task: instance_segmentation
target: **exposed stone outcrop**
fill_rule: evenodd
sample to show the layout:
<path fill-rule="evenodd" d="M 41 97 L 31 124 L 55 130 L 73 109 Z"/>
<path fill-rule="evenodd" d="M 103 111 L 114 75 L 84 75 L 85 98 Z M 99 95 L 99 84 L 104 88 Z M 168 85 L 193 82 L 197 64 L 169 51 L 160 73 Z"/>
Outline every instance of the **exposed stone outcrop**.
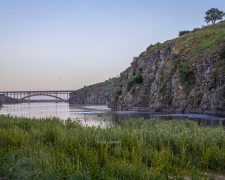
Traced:
<path fill-rule="evenodd" d="M 93 90 L 85 91 L 80 90 L 73 92 L 70 94 L 69 103 L 72 104 L 107 104 L 107 99 L 109 95 L 110 91 L 102 90 Z"/>
<path fill-rule="evenodd" d="M 70 94 L 69 103 L 72 104 L 107 104 L 109 95 L 110 95 L 110 90 L 112 87 L 113 81 L 111 78 L 110 80 L 106 80 L 105 82 L 95 84 L 78 90 L 71 93 Z"/>
<path fill-rule="evenodd" d="M 0 100 L 2 103 L 3 104 L 9 104 L 18 103 L 18 100 L 4 95 L 2 94 L 0 94 Z"/>
<path fill-rule="evenodd" d="M 222 39 L 217 48 L 213 51 L 209 52 L 209 46 L 207 50 L 203 50 L 206 39 L 196 38 L 202 34 L 193 34 L 189 34 L 162 44 L 151 45 L 145 52 L 141 53 L 139 57 L 134 59 L 129 68 L 120 74 L 120 77 L 114 80 L 114 84 L 110 94 L 108 107 L 119 110 L 142 110 L 166 112 L 193 112 L 198 113 L 221 114 L 225 115 L 225 39 Z M 137 74 L 143 78 L 143 82 L 137 82 Z M 206 31 L 210 33 L 207 37 L 213 37 L 213 32 Z M 183 39 L 190 42 L 186 44 Z M 203 47 L 201 49 L 196 47 Z"/>

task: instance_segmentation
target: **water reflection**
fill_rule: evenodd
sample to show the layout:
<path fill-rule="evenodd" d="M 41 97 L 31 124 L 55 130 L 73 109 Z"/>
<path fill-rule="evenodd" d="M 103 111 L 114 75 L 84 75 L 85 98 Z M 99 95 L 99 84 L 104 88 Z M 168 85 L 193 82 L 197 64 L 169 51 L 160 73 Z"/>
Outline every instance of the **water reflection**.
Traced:
<path fill-rule="evenodd" d="M 120 124 L 124 121 L 128 121 L 133 118 L 139 118 L 141 117 L 146 119 L 157 118 L 155 119 L 178 120 L 184 120 L 188 119 L 197 122 L 206 126 L 217 126 L 221 120 L 223 126 L 225 126 L 225 117 L 202 114 L 160 114 L 148 112 L 130 111 L 113 111 L 104 105 L 97 105 L 99 106 L 91 105 L 70 105 L 66 103 L 30 103 L 32 104 L 24 103 L 21 104 L 16 104 L 4 105 L 4 107 L 0 109 L 0 114 L 8 114 L 16 116 L 31 117 L 41 118 L 46 117 L 52 117 L 54 116 L 64 120 L 70 118 L 71 120 L 80 121 L 85 125 L 92 125 L 97 126 L 99 125 L 104 126 L 114 124 Z"/>

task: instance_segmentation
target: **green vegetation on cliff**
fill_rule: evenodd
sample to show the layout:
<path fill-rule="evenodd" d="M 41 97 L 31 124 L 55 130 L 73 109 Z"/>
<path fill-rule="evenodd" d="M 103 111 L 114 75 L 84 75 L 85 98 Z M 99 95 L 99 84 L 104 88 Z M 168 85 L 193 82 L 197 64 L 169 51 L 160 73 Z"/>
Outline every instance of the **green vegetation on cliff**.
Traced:
<path fill-rule="evenodd" d="M 198 172 L 225 172 L 225 131 L 223 127 L 219 126 L 214 128 L 198 126 L 196 123 L 189 121 L 179 121 L 149 120 L 138 119 L 128 122 L 124 122 L 121 126 L 117 125 L 110 127 L 103 128 L 97 127 L 84 127 L 81 123 L 68 120 L 65 122 L 55 118 L 33 119 L 14 117 L 4 115 L 0 115 L 0 177 L 7 179 L 122 179 L 131 179 L 135 180 L 146 179 L 179 179 L 183 179 L 187 175 L 193 179 L 207 179 L 205 174 Z"/>
<path fill-rule="evenodd" d="M 89 91 L 92 90 L 107 90 L 107 91 L 111 89 L 113 85 L 113 81 L 114 83 L 113 79 L 111 80 L 107 80 L 104 82 L 98 83 L 88 86 L 85 87 L 79 90 Z"/>
<path fill-rule="evenodd" d="M 155 51 L 157 49 L 161 48 L 162 50 L 165 49 L 168 42 L 174 42 L 175 44 L 173 55 L 169 56 L 167 64 L 168 66 L 174 68 L 174 70 L 179 69 L 181 83 L 185 85 L 185 87 L 189 87 L 193 84 L 195 79 L 192 68 L 193 64 L 197 64 L 202 63 L 205 59 L 209 59 L 211 62 L 215 62 L 216 56 L 217 55 L 220 57 L 216 65 L 218 69 L 211 74 L 216 78 L 220 75 L 225 75 L 225 21 L 221 21 L 221 22 L 215 25 L 208 26 L 193 32 L 187 33 L 182 36 L 167 42 L 160 44 L 159 42 L 155 45 L 150 45 L 147 49 L 145 53 L 141 53 L 146 56 L 151 52 Z"/>
<path fill-rule="evenodd" d="M 174 39 L 163 43 L 158 43 L 154 45 L 150 45 L 145 52 L 141 53 L 146 56 L 149 52 L 153 52 L 157 49 L 161 48 L 162 50 L 166 48 L 166 45 L 170 42 L 174 42 L 175 44 L 174 50 L 173 52 L 173 56 L 170 56 L 169 61 L 176 69 L 178 65 L 182 63 L 182 61 L 180 60 L 182 56 L 185 57 L 185 55 L 190 55 L 188 64 L 191 63 L 201 63 L 204 59 L 209 58 L 210 61 L 214 61 L 214 56 L 217 52 L 219 56 L 220 54 L 220 61 L 221 61 L 218 65 L 218 67 L 223 67 L 221 68 L 225 69 L 225 21 L 222 21 L 214 25 L 206 26 L 200 29 L 185 34 L 180 37 Z M 225 73 L 225 71 L 223 72 L 220 73 Z"/>
<path fill-rule="evenodd" d="M 128 67 L 114 82 L 113 92 L 110 96 L 108 106 L 114 109 L 119 109 L 128 110 L 134 107 L 139 107 L 144 109 L 147 107 L 154 111 L 164 111 L 212 113 L 217 113 L 224 114 L 225 110 L 225 99 L 223 95 L 225 92 L 225 21 L 222 21 L 214 25 L 204 26 L 201 28 L 195 28 L 191 31 L 181 31 L 177 38 L 153 45 L 151 45 L 143 52 L 139 56 L 134 58 L 129 69 Z M 141 83 L 135 83 L 135 77 L 138 75 L 142 76 L 143 82 Z M 115 94 L 116 90 L 122 90 L 122 96 L 118 98 Z M 202 92 L 202 96 L 197 96 L 198 92 Z"/>
<path fill-rule="evenodd" d="M 103 82 L 91 85 L 80 89 L 71 93 L 70 94 L 69 103 L 72 104 L 107 104 L 108 96 L 109 98 L 110 91 L 112 88 L 114 80 L 114 78 L 110 79 Z"/>

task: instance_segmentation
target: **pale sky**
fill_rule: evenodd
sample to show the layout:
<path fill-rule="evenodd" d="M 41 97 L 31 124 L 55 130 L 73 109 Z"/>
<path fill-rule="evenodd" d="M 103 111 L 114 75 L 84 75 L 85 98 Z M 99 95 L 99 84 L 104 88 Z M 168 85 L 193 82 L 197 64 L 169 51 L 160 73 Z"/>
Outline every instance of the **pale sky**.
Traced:
<path fill-rule="evenodd" d="M 178 0 L 91 0 L 0 0 L 0 64 L 0 91 L 13 90 L 77 90 L 85 85 L 89 85 L 104 81 L 110 77 L 114 77 L 129 67 L 133 57 L 138 55 L 145 50 L 151 44 L 176 38 L 180 30 L 191 30 L 196 27 L 200 27 L 207 24 L 204 21 L 205 13 L 208 9 L 215 8 L 225 11 L 225 0 L 187 0 L 189 1 Z"/>

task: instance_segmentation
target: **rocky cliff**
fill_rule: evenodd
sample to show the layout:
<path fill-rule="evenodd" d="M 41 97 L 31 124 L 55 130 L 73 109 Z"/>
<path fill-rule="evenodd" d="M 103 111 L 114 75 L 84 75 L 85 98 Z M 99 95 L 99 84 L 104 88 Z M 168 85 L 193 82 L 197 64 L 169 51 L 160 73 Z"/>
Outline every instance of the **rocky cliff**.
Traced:
<path fill-rule="evenodd" d="M 18 100 L 4 95 L 2 94 L 0 94 L 0 102 L 1 100 L 2 104 L 6 104 L 19 103 Z"/>
<path fill-rule="evenodd" d="M 145 110 L 165 112 L 191 112 L 217 114 L 225 114 L 225 23 L 224 21 L 214 25 L 208 26 L 201 29 L 197 29 L 180 37 L 174 39 L 160 44 L 151 45 L 132 62 L 130 67 L 120 74 L 120 77 L 115 79 L 110 95 L 109 100 L 108 107 L 119 110 Z"/>
<path fill-rule="evenodd" d="M 107 104 L 109 95 L 110 95 L 110 89 L 111 89 L 113 84 L 113 80 L 107 80 L 107 81 L 89 86 L 83 88 L 78 90 L 71 93 L 70 94 L 69 103 L 72 104 Z"/>

